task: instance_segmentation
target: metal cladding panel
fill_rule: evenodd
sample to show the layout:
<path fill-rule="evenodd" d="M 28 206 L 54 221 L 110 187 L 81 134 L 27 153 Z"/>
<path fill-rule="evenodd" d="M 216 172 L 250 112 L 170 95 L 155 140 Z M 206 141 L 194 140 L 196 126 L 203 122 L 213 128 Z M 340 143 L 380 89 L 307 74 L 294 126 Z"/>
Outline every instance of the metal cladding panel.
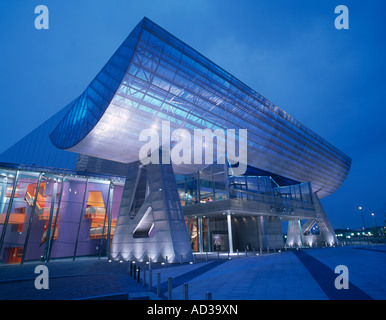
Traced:
<path fill-rule="evenodd" d="M 109 107 L 109 105 L 120 85 L 132 58 L 141 28 L 141 21 L 134 29 L 86 89 L 79 97 L 72 102 L 72 106 L 50 135 L 51 140 L 55 146 L 61 149 L 68 149 L 83 140 L 95 126 Z"/>
<path fill-rule="evenodd" d="M 237 129 L 248 129 L 248 165 L 297 181 L 312 183 L 313 190 L 321 198 L 333 192 L 342 184 L 348 173 L 351 163 L 351 159 L 262 96 L 197 52 L 146 18 L 135 28 L 136 44 L 130 43 L 135 49 L 127 66 L 123 62 L 120 69 L 124 74 L 113 95 L 109 93 L 104 97 L 105 105 L 93 122 L 87 126 L 77 119 L 75 107 L 73 112 L 69 112 L 51 136 L 53 143 L 58 147 L 82 154 L 127 163 L 139 161 L 139 150 L 145 144 L 139 140 L 139 134 L 143 129 L 152 128 L 161 135 L 161 121 L 170 121 L 171 131 L 182 127 L 192 133 L 194 129 Z M 201 168 L 188 165 L 174 166 L 175 173 L 188 173 Z M 65 144 L 62 137 L 71 136 L 71 132 L 82 132 L 77 139 L 67 139 Z M 92 111 L 86 108 L 85 115 Z M 85 99 L 83 94 L 78 101 Z"/>
<path fill-rule="evenodd" d="M 75 169 L 78 155 L 64 150 L 59 149 L 53 145 L 49 137 L 50 134 L 57 124 L 63 117 L 71 106 L 71 103 L 51 117 L 12 146 L 0 154 L 0 162 L 7 163 L 27 165 L 34 165 L 52 168 Z"/>

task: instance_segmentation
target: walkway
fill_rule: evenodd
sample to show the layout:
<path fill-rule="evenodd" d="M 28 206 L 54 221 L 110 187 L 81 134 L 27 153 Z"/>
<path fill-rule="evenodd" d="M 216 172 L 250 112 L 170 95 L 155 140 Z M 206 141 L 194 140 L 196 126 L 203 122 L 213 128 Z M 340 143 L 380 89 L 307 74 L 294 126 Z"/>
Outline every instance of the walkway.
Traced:
<path fill-rule="evenodd" d="M 204 300 L 207 292 L 211 292 L 213 300 L 287 300 L 370 299 L 384 300 L 386 296 L 386 275 L 384 268 L 386 261 L 386 246 L 361 246 L 362 251 L 355 247 L 320 248 L 288 251 L 244 258 L 233 256 L 231 260 L 223 259 L 184 265 L 154 265 L 152 288 L 156 293 L 157 272 L 161 275 L 161 298 L 165 299 L 168 293 L 167 288 L 167 278 L 172 277 L 172 299 L 184 299 L 184 284 L 188 283 L 189 300 Z M 0 299 L 81 299 L 98 296 L 121 293 L 138 294 L 149 291 L 149 283 L 143 286 L 142 275 L 139 283 L 128 274 L 128 263 L 109 262 L 105 259 L 80 259 L 76 261 L 53 261 L 48 264 L 50 279 L 48 290 L 37 290 L 34 286 L 35 275 L 33 270 L 37 264 L 32 264 L 0 266 Z M 346 265 L 349 271 L 349 290 L 335 290 L 334 281 L 337 276 L 334 272 L 336 265 Z M 147 270 L 146 283 L 149 279 L 149 274 Z"/>

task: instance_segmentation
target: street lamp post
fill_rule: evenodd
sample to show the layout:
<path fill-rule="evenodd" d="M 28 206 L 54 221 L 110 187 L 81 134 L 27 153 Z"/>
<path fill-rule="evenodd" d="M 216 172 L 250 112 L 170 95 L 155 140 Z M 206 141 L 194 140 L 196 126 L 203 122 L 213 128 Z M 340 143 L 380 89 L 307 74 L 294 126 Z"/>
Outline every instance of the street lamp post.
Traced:
<path fill-rule="evenodd" d="M 376 217 L 374 213 L 371 213 L 371 217 L 372 215 L 374 219 L 375 229 L 375 236 L 378 236 L 378 228 L 376 220 Z"/>
<path fill-rule="evenodd" d="M 376 218 L 374 213 L 371 213 L 371 214 L 374 218 L 374 222 L 376 229 L 377 227 Z"/>
<path fill-rule="evenodd" d="M 359 208 L 359 209 L 361 213 L 363 225 L 364 230 L 366 230 L 365 220 L 364 219 L 363 213 L 363 209 L 360 205 Z"/>
<path fill-rule="evenodd" d="M 365 234 L 366 230 L 366 227 L 364 218 L 363 213 L 363 207 L 359 206 L 358 209 L 360 210 L 363 224 L 364 232 Z M 368 243 L 369 245 L 369 240 Z"/>

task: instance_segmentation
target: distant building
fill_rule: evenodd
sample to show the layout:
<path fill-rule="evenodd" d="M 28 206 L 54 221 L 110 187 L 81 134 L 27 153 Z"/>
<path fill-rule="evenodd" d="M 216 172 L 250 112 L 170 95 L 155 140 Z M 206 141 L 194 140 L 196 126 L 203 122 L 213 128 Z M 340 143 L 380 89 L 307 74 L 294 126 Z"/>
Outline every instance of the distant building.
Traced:
<path fill-rule="evenodd" d="M 344 229 L 336 229 L 334 230 L 336 234 L 338 241 L 342 244 L 350 244 L 373 243 L 386 243 L 386 227 L 382 226 L 375 226 L 364 229 L 363 228 L 357 229 L 352 229 L 348 228 Z"/>

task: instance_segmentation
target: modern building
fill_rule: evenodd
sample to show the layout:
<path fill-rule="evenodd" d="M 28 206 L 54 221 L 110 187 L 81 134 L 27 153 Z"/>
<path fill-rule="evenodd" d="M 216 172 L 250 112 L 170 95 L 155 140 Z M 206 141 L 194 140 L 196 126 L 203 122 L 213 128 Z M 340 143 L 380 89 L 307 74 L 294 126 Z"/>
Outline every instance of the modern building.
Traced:
<path fill-rule="evenodd" d="M 134 29 L 82 94 L 56 114 L 0 155 L 0 260 L 4 263 L 22 263 L 29 260 L 61 258 L 75 258 L 81 256 L 106 256 L 116 260 L 191 261 L 193 252 L 251 250 L 270 250 L 285 246 L 334 245 L 338 241 L 319 199 L 329 195 L 339 188 L 349 171 L 351 159 L 252 89 L 184 43 L 145 17 Z M 222 158 L 219 149 L 232 134 L 239 146 L 239 155 L 227 153 Z M 201 137 L 199 147 L 184 135 L 200 129 L 214 134 Z M 192 149 L 202 151 L 201 156 L 185 154 L 186 149 L 173 149 L 188 141 Z M 159 144 L 143 155 L 142 150 L 152 136 L 160 137 Z M 172 162 L 173 152 L 185 160 Z M 203 155 L 207 145 L 213 146 L 212 153 Z M 283 238 L 282 226 L 287 226 L 287 237 Z M 246 149 L 241 150 L 241 142 L 245 137 Z M 143 139 L 144 129 L 149 129 L 147 138 Z M 246 152 L 244 160 L 240 160 L 241 151 Z M 146 161 L 157 158 L 163 161 Z M 228 132 L 222 137 L 218 132 Z M 241 173 L 236 168 L 245 167 Z"/>

